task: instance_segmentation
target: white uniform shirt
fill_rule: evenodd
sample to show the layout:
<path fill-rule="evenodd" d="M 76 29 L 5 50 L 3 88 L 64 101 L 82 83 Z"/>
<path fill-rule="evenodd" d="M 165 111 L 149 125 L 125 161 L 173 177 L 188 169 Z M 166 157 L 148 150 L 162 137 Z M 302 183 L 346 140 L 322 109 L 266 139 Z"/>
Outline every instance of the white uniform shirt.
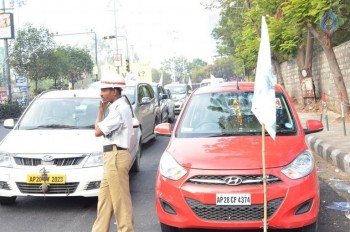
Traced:
<path fill-rule="evenodd" d="M 131 138 L 133 134 L 133 128 L 132 113 L 129 105 L 125 101 L 124 99 L 120 98 L 115 101 L 109 106 L 109 112 L 107 116 L 102 121 L 98 123 L 99 128 L 100 128 L 104 135 L 103 145 L 112 145 L 114 144 L 120 147 L 129 149 L 130 147 Z"/>

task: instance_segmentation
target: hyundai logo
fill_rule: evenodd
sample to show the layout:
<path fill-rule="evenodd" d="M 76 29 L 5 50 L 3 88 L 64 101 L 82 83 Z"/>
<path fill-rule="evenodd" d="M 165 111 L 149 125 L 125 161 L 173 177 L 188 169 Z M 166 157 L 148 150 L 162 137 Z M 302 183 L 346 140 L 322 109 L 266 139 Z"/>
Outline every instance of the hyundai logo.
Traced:
<path fill-rule="evenodd" d="M 243 181 L 241 177 L 237 176 L 230 176 L 225 178 L 224 179 L 225 183 L 228 185 L 234 185 L 232 186 L 240 185 L 242 182 Z"/>
<path fill-rule="evenodd" d="M 41 158 L 43 162 L 50 162 L 54 160 L 54 157 L 51 155 L 45 155 Z"/>

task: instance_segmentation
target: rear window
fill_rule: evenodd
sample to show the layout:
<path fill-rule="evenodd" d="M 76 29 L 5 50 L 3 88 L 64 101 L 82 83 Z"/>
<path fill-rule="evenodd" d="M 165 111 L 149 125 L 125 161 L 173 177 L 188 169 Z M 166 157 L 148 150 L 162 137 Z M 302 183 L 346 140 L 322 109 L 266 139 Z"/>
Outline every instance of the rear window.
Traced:
<path fill-rule="evenodd" d="M 253 96 L 253 92 L 225 92 L 223 93 L 210 93 L 193 95 L 188 103 L 181 121 L 175 135 L 178 137 L 200 137 L 240 135 L 261 135 L 261 125 L 251 110 Z M 286 100 L 282 94 L 276 93 L 276 129 L 277 135 L 295 135 L 297 131 L 294 120 L 291 113 Z"/>

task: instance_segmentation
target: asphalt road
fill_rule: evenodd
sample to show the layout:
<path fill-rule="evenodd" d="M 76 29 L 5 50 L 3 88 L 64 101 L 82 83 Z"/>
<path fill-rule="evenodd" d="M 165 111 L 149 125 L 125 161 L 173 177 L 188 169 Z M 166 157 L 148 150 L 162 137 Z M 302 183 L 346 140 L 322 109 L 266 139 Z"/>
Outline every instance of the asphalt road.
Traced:
<path fill-rule="evenodd" d="M 0 232 L 38 232 L 42 231 L 59 232 L 77 232 L 90 231 L 96 216 L 96 209 L 97 199 L 73 198 L 48 198 L 22 197 L 17 199 L 16 204 L 11 206 L 0 206 Z M 169 138 L 158 136 L 155 142 L 151 142 L 143 146 L 143 154 L 141 162 L 141 169 L 139 173 L 131 174 L 130 180 L 134 211 L 135 231 L 140 232 L 161 232 L 155 209 L 154 198 L 154 189 L 155 175 L 160 157 L 167 145 Z M 350 201 L 350 194 L 343 191 L 339 191 L 334 187 L 337 182 L 350 183 L 350 177 L 341 172 L 321 159 L 317 159 L 318 172 L 320 177 L 321 199 L 321 210 L 319 218 L 319 232 L 350 232 L 350 220 L 345 217 L 343 212 L 326 208 L 327 205 L 333 202 L 346 201 Z M 181 230 L 181 232 L 204 232 L 210 230 Z M 9 131 L 1 127 L 0 130 L 0 137 L 5 135 Z M 111 231 L 115 232 L 117 230 L 111 221 Z M 287 230 L 290 232 L 298 230 Z"/>

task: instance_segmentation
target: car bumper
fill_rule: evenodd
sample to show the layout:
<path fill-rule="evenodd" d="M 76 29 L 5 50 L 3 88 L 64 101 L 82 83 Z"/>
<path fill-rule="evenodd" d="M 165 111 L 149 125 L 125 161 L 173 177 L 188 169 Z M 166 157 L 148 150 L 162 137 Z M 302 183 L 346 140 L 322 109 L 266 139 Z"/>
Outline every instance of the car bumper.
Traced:
<path fill-rule="evenodd" d="M 41 184 L 27 184 L 27 175 L 32 174 L 39 174 L 42 167 L 36 167 L 26 169 L 0 168 L 0 196 L 4 197 L 21 196 L 34 196 L 51 197 L 74 196 L 93 197 L 98 196 L 99 186 L 103 172 L 102 166 L 90 168 L 66 169 L 47 166 L 44 169 L 50 174 L 64 174 L 66 179 L 65 184 L 49 184 L 49 190 L 44 194 L 40 189 Z"/>
<path fill-rule="evenodd" d="M 255 229 L 262 228 L 263 211 L 264 200 L 263 185 L 235 186 L 199 185 L 166 179 L 158 174 L 157 176 L 155 197 L 156 199 L 156 207 L 158 216 L 161 223 L 180 228 L 196 228 L 219 229 Z M 269 206 L 274 202 L 279 201 L 277 208 L 267 221 L 269 228 L 283 229 L 298 228 L 314 223 L 317 219 L 319 210 L 319 188 L 317 176 L 315 171 L 307 177 L 297 180 L 292 181 L 280 174 L 280 170 L 268 170 L 269 174 L 280 177 L 281 182 L 267 185 L 267 199 Z M 239 219 L 233 219 L 242 210 L 228 212 L 223 208 L 219 219 L 203 219 L 203 213 L 200 217 L 198 211 L 207 210 L 204 214 L 212 215 L 211 209 L 216 208 L 221 206 L 216 206 L 216 193 L 251 193 L 252 206 L 248 206 L 248 213 Z M 251 173 L 232 173 L 222 172 L 218 173 L 211 170 L 207 170 L 206 175 L 251 175 Z M 298 215 L 294 213 L 303 206 L 307 202 L 311 202 L 308 211 Z M 193 170 L 188 173 L 186 180 L 190 176 L 195 176 L 203 173 L 203 170 L 199 171 Z M 259 219 L 247 219 L 255 213 L 249 209 L 258 208 L 258 215 Z M 171 207 L 176 213 L 172 214 L 168 207 Z M 193 202 L 200 204 L 193 207 Z M 236 206 L 230 207 L 235 208 Z"/>
<path fill-rule="evenodd" d="M 180 112 L 182 109 L 184 105 L 184 103 L 182 102 L 175 102 L 174 112 L 177 114 L 180 113 Z"/>

